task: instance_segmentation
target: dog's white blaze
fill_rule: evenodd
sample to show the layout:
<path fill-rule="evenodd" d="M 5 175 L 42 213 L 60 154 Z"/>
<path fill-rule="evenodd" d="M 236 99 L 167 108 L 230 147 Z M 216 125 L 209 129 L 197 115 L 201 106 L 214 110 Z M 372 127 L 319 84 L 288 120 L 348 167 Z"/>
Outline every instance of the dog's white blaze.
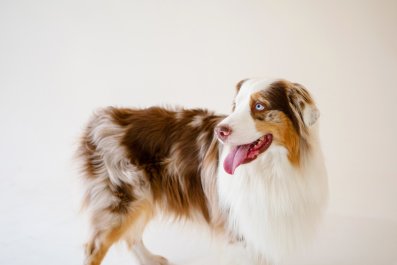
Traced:
<path fill-rule="evenodd" d="M 248 80 L 244 82 L 239 92 L 236 97 L 235 102 L 236 106 L 234 112 L 231 114 L 220 123 L 220 125 L 226 125 L 232 129 L 232 133 L 227 139 L 226 143 L 234 146 L 238 145 L 247 144 L 256 140 L 264 134 L 256 130 L 255 122 L 251 115 L 250 103 L 251 95 L 260 90 L 264 88 L 269 81 Z"/>
<path fill-rule="evenodd" d="M 247 144 L 256 140 L 263 135 L 256 130 L 255 124 L 250 114 L 249 97 L 246 105 L 244 101 L 244 103 L 236 107 L 235 111 L 221 122 L 220 125 L 225 125 L 231 128 L 232 132 L 227 139 L 225 143 L 236 146 L 237 145 Z"/>

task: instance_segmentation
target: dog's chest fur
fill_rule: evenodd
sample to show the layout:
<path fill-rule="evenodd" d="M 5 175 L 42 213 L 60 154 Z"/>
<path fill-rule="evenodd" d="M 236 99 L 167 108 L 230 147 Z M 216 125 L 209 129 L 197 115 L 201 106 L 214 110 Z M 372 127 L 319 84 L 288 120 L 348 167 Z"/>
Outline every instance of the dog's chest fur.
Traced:
<path fill-rule="evenodd" d="M 220 168 L 218 178 L 218 191 L 221 208 L 228 213 L 227 222 L 228 228 L 245 241 L 247 249 L 255 256 L 262 260 L 266 259 L 271 262 L 277 262 L 288 253 L 312 237 L 317 223 L 321 217 L 323 208 L 327 197 L 327 185 L 325 177 L 325 169 L 323 164 L 321 151 L 314 146 L 313 152 L 317 152 L 318 158 L 311 158 L 310 167 L 303 167 L 300 171 L 293 167 L 288 161 L 285 148 L 278 146 L 272 146 L 262 157 L 237 169 L 234 175 L 228 175 Z M 222 157 L 226 156 L 227 150 L 223 151 Z"/>

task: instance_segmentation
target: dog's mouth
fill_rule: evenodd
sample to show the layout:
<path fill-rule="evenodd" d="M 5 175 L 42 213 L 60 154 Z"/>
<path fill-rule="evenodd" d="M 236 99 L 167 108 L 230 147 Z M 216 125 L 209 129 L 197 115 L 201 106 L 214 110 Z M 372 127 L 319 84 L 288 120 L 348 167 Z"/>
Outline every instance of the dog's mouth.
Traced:
<path fill-rule="evenodd" d="M 241 165 L 241 164 L 245 164 L 250 162 L 254 160 L 262 153 L 268 149 L 272 142 L 273 137 L 272 134 L 266 134 L 255 141 L 251 143 L 243 145 L 239 145 L 232 148 L 230 152 L 227 156 L 224 161 L 224 168 L 227 173 L 232 175 L 237 167 Z"/>

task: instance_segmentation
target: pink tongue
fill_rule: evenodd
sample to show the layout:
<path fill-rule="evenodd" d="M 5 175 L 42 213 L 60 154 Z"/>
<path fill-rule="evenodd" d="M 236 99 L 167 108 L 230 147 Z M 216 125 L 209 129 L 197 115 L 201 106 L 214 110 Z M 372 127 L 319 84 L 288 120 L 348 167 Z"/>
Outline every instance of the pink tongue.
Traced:
<path fill-rule="evenodd" d="M 232 175 L 237 167 L 242 164 L 247 157 L 247 156 L 250 146 L 248 143 L 247 145 L 243 145 L 235 147 L 232 149 L 225 159 L 224 164 L 224 168 L 227 173 Z"/>

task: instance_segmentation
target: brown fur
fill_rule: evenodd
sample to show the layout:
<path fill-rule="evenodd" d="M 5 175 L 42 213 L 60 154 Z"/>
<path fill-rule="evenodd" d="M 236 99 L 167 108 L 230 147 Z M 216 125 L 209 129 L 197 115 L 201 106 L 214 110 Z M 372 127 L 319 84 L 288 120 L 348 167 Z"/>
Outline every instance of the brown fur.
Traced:
<path fill-rule="evenodd" d="M 178 218 L 188 218 L 199 215 L 215 230 L 223 229 L 224 222 L 216 203 L 215 190 L 219 147 L 218 142 L 214 134 L 214 128 L 223 117 L 215 115 L 207 111 L 198 109 L 173 111 L 162 108 L 137 109 L 115 108 L 111 107 L 100 111 L 89 123 L 82 137 L 78 155 L 83 159 L 83 171 L 88 187 L 84 201 L 85 207 L 91 209 L 91 224 L 93 231 L 87 247 L 87 257 L 86 264 L 91 265 L 100 264 L 109 247 L 116 241 L 124 237 L 128 230 L 134 226 L 134 220 L 144 217 L 145 222 L 141 226 L 141 231 L 154 214 L 157 205 L 159 209 L 164 209 Z M 132 171 L 135 185 L 119 179 L 115 181 L 108 175 L 112 170 L 107 163 L 116 163 L 110 166 L 123 166 Z M 129 245 L 133 245 L 140 237 L 139 233 L 133 238 L 128 238 Z M 107 198 L 102 205 L 93 206 L 99 198 L 98 196 Z M 117 157 L 121 155 L 121 161 L 105 161 L 109 157 Z M 112 141 L 109 147 L 103 142 Z"/>
<path fill-rule="evenodd" d="M 126 149 L 131 163 L 145 172 L 146 181 L 150 184 L 155 203 L 166 203 L 165 207 L 180 217 L 188 217 L 193 209 L 197 209 L 208 222 L 210 217 L 203 186 L 201 170 L 197 170 L 197 165 L 201 163 L 203 159 L 199 154 L 200 148 L 204 147 L 206 154 L 211 144 L 217 145 L 213 133 L 215 125 L 220 121 L 221 117 L 213 115 L 204 110 L 185 110 L 179 113 L 180 119 L 176 117 L 176 112 L 156 107 L 143 110 L 121 109 L 111 108 L 111 115 L 114 122 L 121 126 L 125 127 L 126 131 L 121 143 Z M 197 116 L 203 116 L 203 126 L 193 128 L 188 125 Z M 213 147 L 211 156 L 218 156 L 218 149 Z M 197 139 L 201 135 L 205 135 L 203 140 L 198 146 Z"/>
<path fill-rule="evenodd" d="M 278 144 L 285 147 L 288 151 L 288 157 L 292 165 L 298 166 L 300 161 L 300 138 L 298 134 L 294 128 L 291 122 L 283 112 L 277 111 L 277 122 L 264 122 L 260 121 L 256 122 L 256 129 L 261 132 L 266 133 L 271 133 L 273 136 L 273 141 Z"/>

